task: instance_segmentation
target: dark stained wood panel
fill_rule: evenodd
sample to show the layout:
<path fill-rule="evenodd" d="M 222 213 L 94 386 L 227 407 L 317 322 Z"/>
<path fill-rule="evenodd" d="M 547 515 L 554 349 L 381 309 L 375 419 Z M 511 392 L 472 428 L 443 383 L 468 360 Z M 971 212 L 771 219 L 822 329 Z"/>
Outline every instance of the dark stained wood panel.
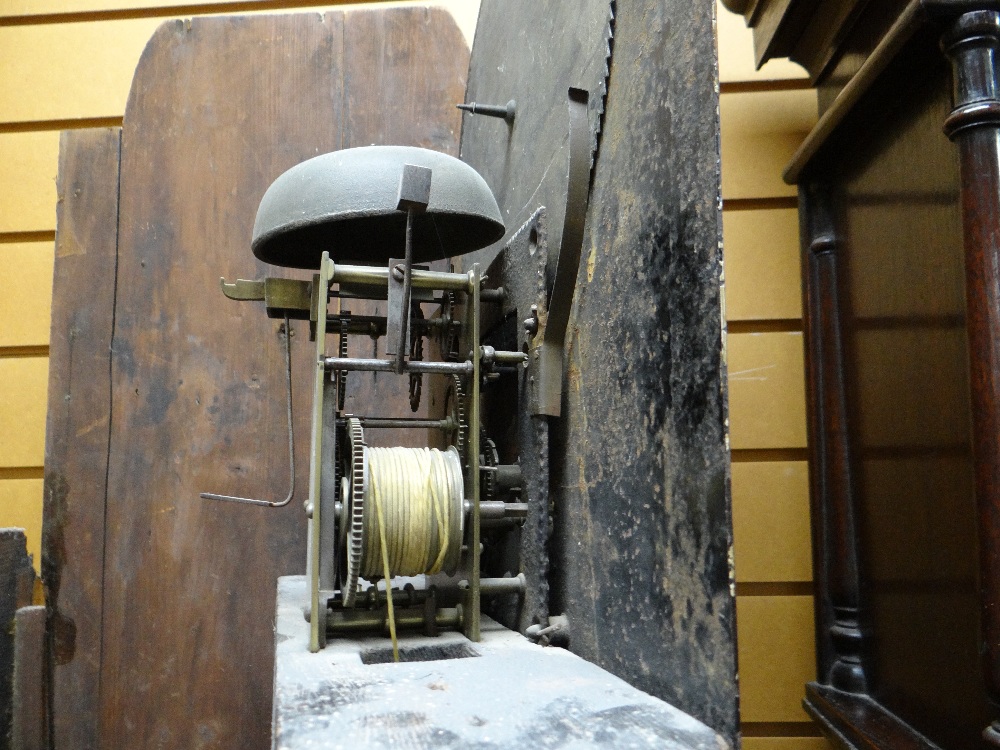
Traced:
<path fill-rule="evenodd" d="M 14 694 L 15 683 L 13 679 L 16 649 L 15 617 L 18 609 L 31 603 L 31 593 L 34 576 L 30 557 L 27 553 L 24 529 L 0 528 L 0 750 L 10 748 L 13 711 L 15 705 Z"/>
<path fill-rule="evenodd" d="M 469 101 L 517 101 L 514 126 L 468 114 L 463 125 L 462 155 L 491 185 L 511 233 L 544 203 L 550 273 L 563 246 L 568 199 L 568 86 L 588 88 L 592 129 L 600 124 L 600 136 L 566 336 L 561 415 L 548 423 L 551 525 L 548 589 L 536 595 L 550 614 L 567 614 L 572 651 L 701 720 L 735 744 L 738 733 L 734 600 L 729 559 L 731 544 L 727 402 L 720 324 L 721 222 L 718 163 L 718 117 L 712 4 L 653 0 L 616 4 L 609 77 L 604 81 L 608 4 L 599 0 L 552 2 L 493 0 L 482 4 L 470 74 Z M 496 247 L 463 257 L 463 265 L 495 258 Z"/>
<path fill-rule="evenodd" d="M 793 59 L 830 61 L 819 81 L 822 117 L 786 171 L 787 178 L 802 181 L 803 245 L 834 259 L 840 275 L 823 288 L 807 275 L 807 301 L 817 296 L 820 307 L 807 306 L 813 480 L 839 463 L 834 441 L 846 433 L 853 461 L 846 493 L 814 480 L 813 503 L 819 683 L 808 686 L 807 708 L 846 747 L 901 747 L 915 739 L 945 748 L 1000 748 L 1000 448 L 1000 314 L 998 219 L 1000 186 L 996 49 L 1000 41 L 1000 16 L 996 4 L 945 0 L 868 0 L 849 13 L 851 0 L 816 2 L 813 19 L 843 17 L 843 33 L 801 36 Z M 821 394 L 842 390 L 847 412 L 838 424 L 825 420 Z M 852 602 L 838 589 L 849 567 L 861 585 Z M 852 663 L 859 679 L 848 685 L 837 672 L 839 663 Z M 834 215 L 829 227 L 816 227 L 815 216 L 828 203 Z M 856 520 L 834 530 L 833 518 L 847 510 Z M 762 0 L 777 9 L 782 0 Z"/>
<path fill-rule="evenodd" d="M 343 135 L 343 148 L 382 144 L 406 145 L 432 149 L 457 156 L 461 114 L 454 106 L 464 101 L 468 62 L 466 43 L 459 29 L 442 9 L 419 8 L 404 12 L 354 12 L 345 15 L 344 53 L 345 105 Z"/>
<path fill-rule="evenodd" d="M 965 291 L 955 148 L 939 130 L 951 107 L 947 77 L 940 72 L 884 120 L 884 128 L 855 146 L 835 174 L 841 188 L 838 230 L 843 242 L 840 298 L 845 334 L 845 375 L 856 470 L 856 491 L 870 646 L 871 695 L 890 711 L 945 748 L 976 747 L 989 716 L 979 664 L 979 625 L 975 559 L 976 537 L 969 379 L 964 305 Z"/>
<path fill-rule="evenodd" d="M 54 749 L 98 748 L 99 684 L 104 575 L 105 503 L 109 432 L 111 339 L 116 277 L 120 128 L 67 131 L 61 136 L 58 186 L 57 223 L 50 344 L 48 406 L 46 433 L 42 566 L 47 604 L 51 742 Z"/>
<path fill-rule="evenodd" d="M 283 361 L 277 321 L 266 320 L 261 306 L 226 301 L 218 290 L 218 276 L 252 278 L 278 271 L 255 263 L 248 246 L 260 195 L 277 175 L 301 160 L 345 146 L 377 143 L 406 129 L 411 142 L 457 152 L 458 115 L 451 108 L 461 97 L 468 57 L 461 37 L 447 13 L 422 9 L 200 19 L 161 26 L 139 63 L 123 126 L 119 275 L 112 367 L 112 426 L 108 488 L 104 658 L 102 665 L 102 735 L 104 747 L 268 747 L 272 677 L 272 618 L 276 577 L 305 569 L 303 491 L 285 509 L 265 509 L 200 500 L 201 491 L 280 498 L 288 488 Z M 310 345 L 306 324 L 294 322 L 292 343 L 298 488 L 307 487 Z M 375 81 L 423 81 L 423 89 L 397 84 L 395 105 L 367 113 L 371 100 L 346 89 L 345 48 L 355 49 L 352 64 L 365 73 L 354 86 L 372 87 Z M 425 95 L 428 117 L 413 121 L 409 97 Z M 370 35 L 378 27 L 394 33 Z M 446 43 L 431 42 L 440 31 Z"/>
<path fill-rule="evenodd" d="M 219 293 L 218 276 L 256 278 L 267 272 L 248 251 L 259 196 L 276 176 L 299 161 L 340 146 L 342 15 L 204 19 L 161 25 L 139 63 L 123 125 L 119 276 L 112 363 L 112 431 L 109 469 L 102 708 L 103 736 L 125 747 L 264 747 L 268 736 L 272 661 L 269 647 L 275 576 L 303 571 L 305 527 L 300 495 L 289 506 L 274 510 L 201 500 L 202 491 L 270 498 L 283 498 L 289 480 L 285 450 L 284 366 L 277 322 L 266 319 L 259 306 L 229 302 Z M 308 394 L 308 329 L 298 325 L 292 346 L 295 393 Z M 307 411 L 298 408 L 295 426 L 299 461 L 297 483 L 306 487 Z"/>
<path fill-rule="evenodd" d="M 46 611 L 44 606 L 22 606 L 16 613 L 14 626 L 15 644 L 15 654 L 13 674 L 13 718 L 11 732 L 12 746 L 18 750 L 44 750 L 48 746 L 46 740 L 47 731 L 44 695 L 44 659 L 46 624 Z"/>

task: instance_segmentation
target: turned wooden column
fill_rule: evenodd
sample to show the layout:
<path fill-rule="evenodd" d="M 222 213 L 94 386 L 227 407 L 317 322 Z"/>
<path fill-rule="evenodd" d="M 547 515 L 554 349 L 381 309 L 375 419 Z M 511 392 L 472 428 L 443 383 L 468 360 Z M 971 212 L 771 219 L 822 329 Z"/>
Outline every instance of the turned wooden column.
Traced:
<path fill-rule="evenodd" d="M 973 425 L 972 430 L 976 501 L 979 520 L 979 544 L 983 675 L 994 707 L 1000 706 L 1000 93 L 998 89 L 996 60 L 1000 45 L 1000 14 L 992 11 L 976 11 L 959 16 L 945 35 L 941 43 L 953 66 L 953 110 L 945 122 L 945 133 L 958 145 L 960 161 L 960 182 L 965 258 L 967 321 Z M 986 740 L 1000 748 L 1000 722 L 996 721 L 983 732 Z"/>
<path fill-rule="evenodd" d="M 803 255 L 802 259 L 807 356 L 807 386 L 809 406 L 815 578 L 817 587 L 818 680 L 847 693 L 866 693 L 867 681 L 861 657 L 863 640 L 860 625 L 861 600 L 855 503 L 853 497 L 837 275 L 837 242 L 831 214 L 830 200 L 823 185 L 814 183 L 800 187 L 800 205 L 803 233 Z"/>

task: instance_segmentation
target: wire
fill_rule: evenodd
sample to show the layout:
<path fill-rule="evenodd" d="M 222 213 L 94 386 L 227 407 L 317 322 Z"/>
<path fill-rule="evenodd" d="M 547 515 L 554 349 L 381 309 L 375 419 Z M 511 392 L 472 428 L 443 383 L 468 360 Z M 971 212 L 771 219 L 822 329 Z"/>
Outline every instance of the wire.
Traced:
<path fill-rule="evenodd" d="M 216 500 L 270 507 L 282 507 L 286 505 L 292 500 L 295 490 L 294 432 L 293 427 L 292 392 L 290 349 L 290 335 L 289 319 L 287 311 L 284 316 L 284 326 L 278 330 L 284 330 L 285 348 L 286 394 L 289 464 L 289 489 L 285 498 L 280 501 L 270 501 L 238 496 L 234 496 L 203 492 L 199 494 L 202 499 Z"/>

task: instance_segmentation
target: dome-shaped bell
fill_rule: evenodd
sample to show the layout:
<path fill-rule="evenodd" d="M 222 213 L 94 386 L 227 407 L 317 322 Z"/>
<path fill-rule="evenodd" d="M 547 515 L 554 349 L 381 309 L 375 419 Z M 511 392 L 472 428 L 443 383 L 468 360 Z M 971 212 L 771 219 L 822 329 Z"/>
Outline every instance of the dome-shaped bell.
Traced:
<path fill-rule="evenodd" d="M 321 256 L 327 250 L 334 262 L 384 266 L 391 257 L 402 258 L 405 251 L 406 211 L 397 209 L 401 176 L 406 164 L 429 168 L 432 172 L 429 204 L 425 211 L 414 214 L 413 257 L 415 264 L 459 255 L 490 245 L 504 236 L 505 229 L 496 200 L 483 178 L 474 169 L 454 157 L 427 149 L 396 146 L 375 146 L 347 149 L 321 155 L 294 166 L 273 181 L 260 202 L 253 231 L 252 249 L 255 256 L 268 263 L 288 267 L 318 269 Z"/>

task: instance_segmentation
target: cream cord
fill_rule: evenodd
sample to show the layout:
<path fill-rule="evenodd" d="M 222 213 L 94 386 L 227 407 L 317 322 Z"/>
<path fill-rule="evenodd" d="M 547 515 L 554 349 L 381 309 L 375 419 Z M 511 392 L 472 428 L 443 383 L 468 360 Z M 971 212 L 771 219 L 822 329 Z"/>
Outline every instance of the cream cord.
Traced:
<path fill-rule="evenodd" d="M 451 514 L 455 506 L 452 499 L 445 454 L 436 449 L 398 448 L 367 448 L 369 490 L 375 508 L 379 550 L 374 549 L 373 533 L 367 534 L 362 566 L 365 577 L 382 574 L 385 580 L 389 629 L 392 642 L 394 661 L 399 662 L 399 655 L 391 587 L 392 575 L 436 574 L 440 572 L 449 548 Z"/>

